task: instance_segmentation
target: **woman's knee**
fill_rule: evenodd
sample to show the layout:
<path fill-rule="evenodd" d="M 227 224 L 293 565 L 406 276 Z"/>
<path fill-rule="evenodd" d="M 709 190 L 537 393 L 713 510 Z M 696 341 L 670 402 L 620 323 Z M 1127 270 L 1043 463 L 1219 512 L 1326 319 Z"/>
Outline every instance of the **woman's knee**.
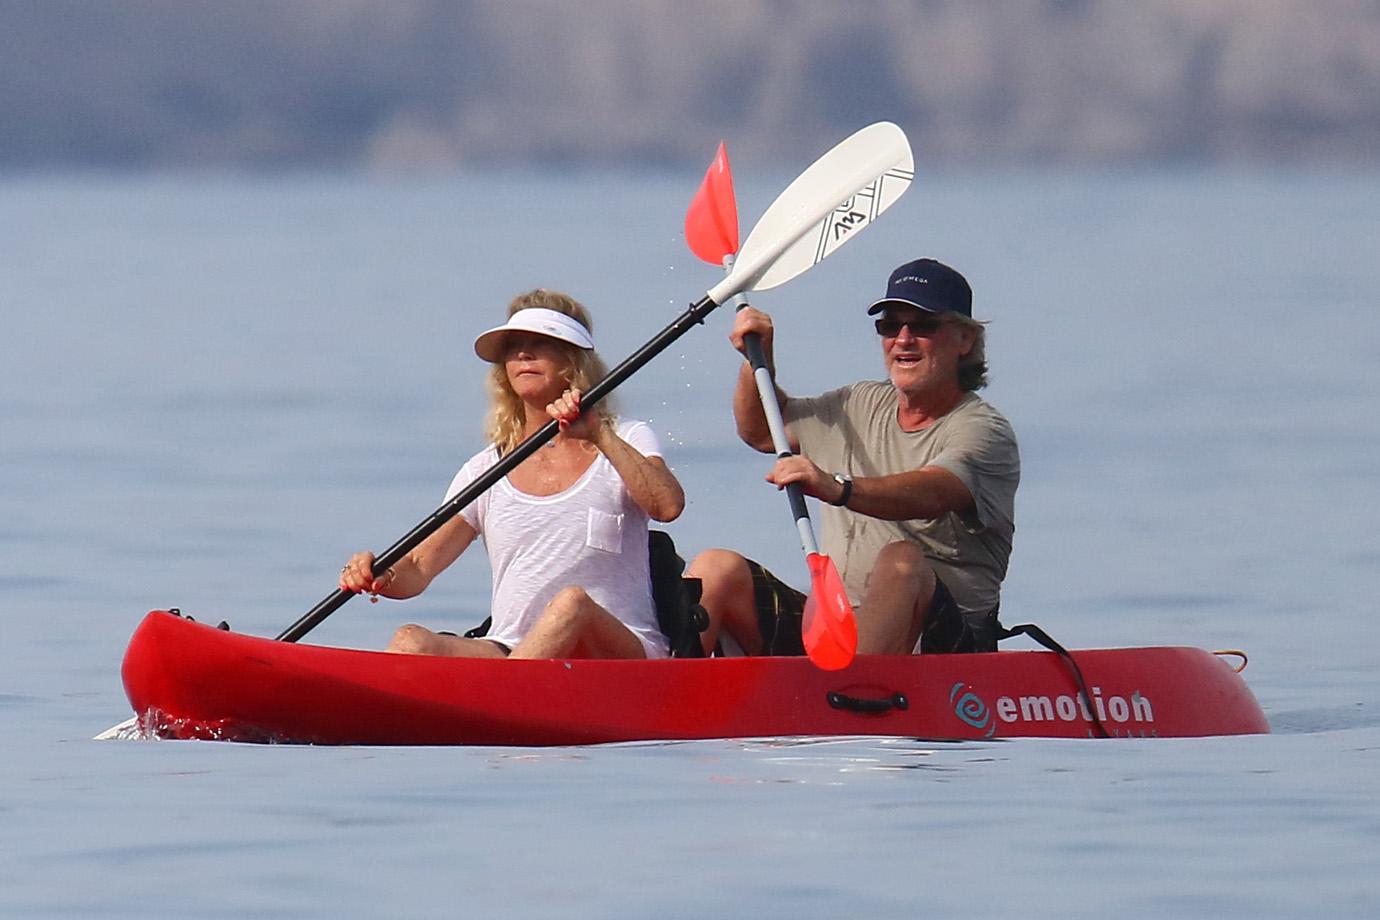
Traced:
<path fill-rule="evenodd" d="M 573 621 L 587 614 L 591 609 L 595 607 L 595 603 L 581 586 L 568 586 L 559 590 L 548 604 L 544 610 L 544 616 L 562 620 Z"/>
<path fill-rule="evenodd" d="M 396 630 L 388 646 L 389 651 L 407 654 L 426 654 L 430 651 L 434 638 L 434 634 L 426 628 L 416 624 L 406 624 Z"/>

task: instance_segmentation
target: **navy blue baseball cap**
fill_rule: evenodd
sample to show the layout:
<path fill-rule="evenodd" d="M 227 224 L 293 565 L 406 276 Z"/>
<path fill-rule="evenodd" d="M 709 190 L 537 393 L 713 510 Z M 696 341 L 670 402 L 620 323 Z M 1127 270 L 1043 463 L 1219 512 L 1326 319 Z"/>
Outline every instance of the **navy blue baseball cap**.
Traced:
<path fill-rule="evenodd" d="M 952 268 L 934 259 L 923 258 L 902 265 L 893 271 L 888 282 L 886 296 L 872 304 L 868 311 L 869 316 L 880 313 L 889 305 L 911 306 L 932 313 L 952 312 L 971 318 L 972 291 L 964 276 Z"/>

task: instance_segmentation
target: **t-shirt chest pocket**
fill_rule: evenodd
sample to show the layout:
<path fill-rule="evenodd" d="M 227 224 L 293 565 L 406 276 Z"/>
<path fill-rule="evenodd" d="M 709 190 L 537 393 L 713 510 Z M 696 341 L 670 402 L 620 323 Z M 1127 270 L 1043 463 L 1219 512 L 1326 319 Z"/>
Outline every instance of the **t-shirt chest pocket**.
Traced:
<path fill-rule="evenodd" d="M 611 553 L 621 553 L 624 514 L 611 514 L 592 507 L 588 511 L 586 544 L 592 548 Z"/>

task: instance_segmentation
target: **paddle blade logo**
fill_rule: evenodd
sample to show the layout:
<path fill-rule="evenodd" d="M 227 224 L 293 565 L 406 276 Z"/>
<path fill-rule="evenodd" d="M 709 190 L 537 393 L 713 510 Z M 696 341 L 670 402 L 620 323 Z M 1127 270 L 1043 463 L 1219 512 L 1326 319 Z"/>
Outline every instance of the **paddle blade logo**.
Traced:
<path fill-rule="evenodd" d="M 955 714 L 962 722 L 975 729 L 984 733 L 983 738 L 990 738 L 995 735 L 996 727 L 991 711 L 980 697 L 970 690 L 964 691 L 965 684 L 961 681 L 954 684 L 950 691 L 949 698 Z"/>
<path fill-rule="evenodd" d="M 819 223 L 808 230 L 787 249 L 771 268 L 756 282 L 754 290 L 767 289 L 788 280 L 807 268 L 817 264 L 853 238 L 900 198 L 909 187 L 915 174 L 908 164 L 889 169 L 860 190 L 852 194 L 836 207 Z"/>
<path fill-rule="evenodd" d="M 821 261 L 875 219 L 901 196 L 913 179 L 914 174 L 911 170 L 892 169 L 881 175 L 873 182 L 836 207 L 821 229 L 817 239 L 816 263 Z"/>
<path fill-rule="evenodd" d="M 803 611 L 802 637 L 807 654 L 815 665 L 825 670 L 837 670 L 848 666 L 856 655 L 857 641 L 857 629 L 854 614 L 836 567 L 829 558 L 818 553 L 810 553 L 807 559 L 812 578 L 812 587 Z"/>

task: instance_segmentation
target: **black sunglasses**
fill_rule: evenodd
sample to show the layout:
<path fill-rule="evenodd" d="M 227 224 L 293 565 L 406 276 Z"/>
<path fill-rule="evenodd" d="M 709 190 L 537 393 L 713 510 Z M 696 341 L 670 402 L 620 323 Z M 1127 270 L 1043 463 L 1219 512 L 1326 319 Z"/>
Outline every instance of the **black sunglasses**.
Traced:
<path fill-rule="evenodd" d="M 945 324 L 941 318 L 923 317 L 904 321 L 886 318 L 879 318 L 874 323 L 876 331 L 879 335 L 888 338 L 893 338 L 899 335 L 903 327 L 909 329 L 911 335 L 917 337 L 927 337 L 933 335 Z"/>

